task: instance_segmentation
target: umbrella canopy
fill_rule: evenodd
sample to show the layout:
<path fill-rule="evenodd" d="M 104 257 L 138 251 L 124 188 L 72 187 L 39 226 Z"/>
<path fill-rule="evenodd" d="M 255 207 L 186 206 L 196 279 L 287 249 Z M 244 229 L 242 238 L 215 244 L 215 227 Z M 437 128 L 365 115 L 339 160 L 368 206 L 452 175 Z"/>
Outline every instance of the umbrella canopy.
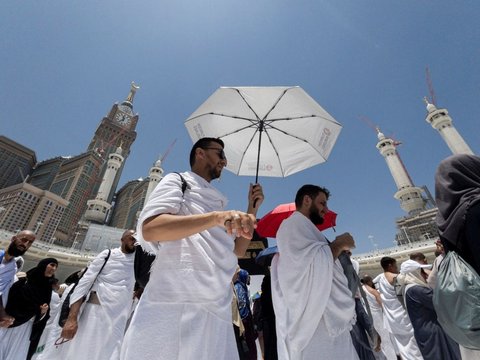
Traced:
<path fill-rule="evenodd" d="M 270 266 L 274 255 L 278 252 L 278 248 L 277 246 L 273 246 L 263 250 L 259 253 L 255 259 L 255 261 L 258 265 L 265 266 Z"/>
<path fill-rule="evenodd" d="M 256 230 L 261 236 L 266 237 L 275 237 L 279 227 L 283 220 L 289 217 L 296 209 L 295 203 L 289 203 L 287 204 L 281 204 L 261 218 L 257 224 Z M 334 212 L 329 210 L 326 214 L 324 218 L 324 222 L 317 226 L 319 230 L 323 230 L 327 229 L 336 225 L 336 220 L 337 214 Z"/>
<path fill-rule="evenodd" d="M 284 177 L 323 162 L 328 158 L 341 129 L 341 125 L 300 87 L 221 87 L 204 102 L 185 122 L 189 134 L 194 142 L 203 137 L 213 137 L 222 139 L 225 144 L 225 151 L 228 161 L 226 168 L 237 175 L 256 175 L 256 183 L 259 176 Z"/>

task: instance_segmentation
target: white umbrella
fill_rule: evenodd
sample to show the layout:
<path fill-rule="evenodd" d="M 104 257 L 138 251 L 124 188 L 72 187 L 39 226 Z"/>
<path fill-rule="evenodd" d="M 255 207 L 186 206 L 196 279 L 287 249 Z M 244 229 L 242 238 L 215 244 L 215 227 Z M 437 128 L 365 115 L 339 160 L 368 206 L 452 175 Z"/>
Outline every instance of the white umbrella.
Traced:
<path fill-rule="evenodd" d="M 258 176 L 284 177 L 326 161 L 341 130 L 341 125 L 301 88 L 296 87 L 221 87 L 204 102 L 185 122 L 189 134 L 194 142 L 203 137 L 213 137 L 222 139 L 225 144 L 225 151 L 228 162 L 226 169 L 238 175 L 255 175 L 258 183 Z"/>

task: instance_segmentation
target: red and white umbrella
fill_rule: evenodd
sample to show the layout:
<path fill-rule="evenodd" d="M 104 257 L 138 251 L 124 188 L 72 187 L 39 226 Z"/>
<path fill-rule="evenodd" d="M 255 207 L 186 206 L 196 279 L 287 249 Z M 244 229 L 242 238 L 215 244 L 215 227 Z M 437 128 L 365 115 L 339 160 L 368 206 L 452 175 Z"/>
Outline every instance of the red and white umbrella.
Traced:
<path fill-rule="evenodd" d="M 287 204 L 282 204 L 276 207 L 271 211 L 261 218 L 257 224 L 256 232 L 263 237 L 268 237 L 275 238 L 278 230 L 282 221 L 289 217 L 296 209 L 295 203 L 289 203 Z M 324 222 L 317 226 L 320 230 L 324 230 L 336 226 L 336 220 L 337 214 L 334 212 L 329 210 L 324 217 Z"/>

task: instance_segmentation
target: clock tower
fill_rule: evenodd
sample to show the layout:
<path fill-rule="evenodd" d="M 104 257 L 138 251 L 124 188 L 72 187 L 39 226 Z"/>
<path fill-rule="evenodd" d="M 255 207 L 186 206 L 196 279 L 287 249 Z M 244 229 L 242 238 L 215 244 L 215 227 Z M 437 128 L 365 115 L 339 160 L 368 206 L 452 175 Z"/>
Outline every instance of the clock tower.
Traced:
<path fill-rule="evenodd" d="M 95 185 L 93 194 L 97 193 L 104 175 L 107 168 L 107 163 L 109 154 L 114 153 L 119 146 L 122 146 L 122 153 L 125 161 L 130 153 L 130 148 L 136 138 L 137 134 L 135 130 L 139 117 L 133 110 L 133 103 L 136 91 L 140 88 L 132 81 L 130 91 L 126 99 L 121 104 L 115 103 L 108 114 L 102 119 L 86 151 L 94 151 L 99 154 L 103 160 L 103 164 L 99 178 L 99 181 Z M 105 201 L 111 202 L 120 178 L 125 162 L 123 161 L 114 178 L 109 194 L 105 197 Z"/>

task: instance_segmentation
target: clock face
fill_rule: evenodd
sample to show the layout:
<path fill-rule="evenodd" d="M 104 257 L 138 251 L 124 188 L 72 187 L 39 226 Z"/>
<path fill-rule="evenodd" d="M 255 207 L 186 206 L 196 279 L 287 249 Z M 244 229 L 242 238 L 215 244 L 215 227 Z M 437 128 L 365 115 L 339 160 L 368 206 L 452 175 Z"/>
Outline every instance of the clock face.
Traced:
<path fill-rule="evenodd" d="M 121 112 L 117 112 L 117 113 L 115 116 L 115 120 L 121 125 L 129 125 L 131 121 L 131 120 L 130 116 Z"/>
<path fill-rule="evenodd" d="M 129 115 L 133 115 L 132 109 L 129 107 L 124 105 L 120 105 L 119 104 L 118 109 Z"/>

